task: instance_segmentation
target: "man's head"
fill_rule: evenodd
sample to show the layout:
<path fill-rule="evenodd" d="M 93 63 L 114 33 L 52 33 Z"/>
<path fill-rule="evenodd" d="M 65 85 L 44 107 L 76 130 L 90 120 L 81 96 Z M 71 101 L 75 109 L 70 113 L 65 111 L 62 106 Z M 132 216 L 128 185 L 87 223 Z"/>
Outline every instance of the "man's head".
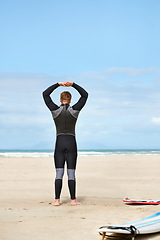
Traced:
<path fill-rule="evenodd" d="M 71 100 L 71 96 L 72 97 L 70 93 L 71 92 L 65 91 L 61 93 L 60 98 L 60 102 L 63 104 L 70 104 Z"/>

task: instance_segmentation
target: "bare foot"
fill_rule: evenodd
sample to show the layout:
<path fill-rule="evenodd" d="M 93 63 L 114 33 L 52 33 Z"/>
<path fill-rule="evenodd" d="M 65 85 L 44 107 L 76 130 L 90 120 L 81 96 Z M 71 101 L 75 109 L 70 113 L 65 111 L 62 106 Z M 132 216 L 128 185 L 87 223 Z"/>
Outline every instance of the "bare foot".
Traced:
<path fill-rule="evenodd" d="M 76 202 L 76 199 L 72 199 L 74 200 L 71 200 L 71 206 L 81 205 L 81 202 L 80 204 L 77 200 Z"/>
<path fill-rule="evenodd" d="M 56 206 L 60 206 L 60 199 L 55 199 L 54 203 L 51 205 Z"/>

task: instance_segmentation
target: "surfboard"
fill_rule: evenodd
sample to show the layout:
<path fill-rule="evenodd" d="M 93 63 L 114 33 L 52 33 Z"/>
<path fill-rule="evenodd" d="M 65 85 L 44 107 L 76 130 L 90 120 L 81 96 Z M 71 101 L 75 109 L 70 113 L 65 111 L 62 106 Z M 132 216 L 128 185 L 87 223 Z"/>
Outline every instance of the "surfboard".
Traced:
<path fill-rule="evenodd" d="M 106 233 L 113 233 L 126 234 L 130 234 L 133 240 L 137 234 L 148 234 L 153 233 L 160 232 L 160 212 L 159 212 L 155 214 L 145 218 L 129 222 L 118 225 L 110 226 L 103 226 L 98 229 L 98 230 L 101 236 L 102 234 L 102 238 L 103 240 L 106 235 Z"/>
<path fill-rule="evenodd" d="M 134 205 L 138 204 L 137 205 L 139 204 L 144 205 L 156 205 L 160 204 L 160 200 L 134 200 L 127 198 L 126 198 L 122 201 L 126 204 L 130 205 L 134 204 L 132 205 L 136 204 Z"/>

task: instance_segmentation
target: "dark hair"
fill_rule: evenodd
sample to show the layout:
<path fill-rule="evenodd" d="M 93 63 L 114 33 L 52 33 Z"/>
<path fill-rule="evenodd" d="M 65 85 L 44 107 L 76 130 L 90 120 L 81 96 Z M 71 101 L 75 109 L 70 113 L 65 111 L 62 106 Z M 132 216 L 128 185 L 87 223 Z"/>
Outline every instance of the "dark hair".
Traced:
<path fill-rule="evenodd" d="M 62 101 L 67 101 L 69 104 L 69 102 L 71 99 L 72 95 L 69 93 L 71 92 L 65 91 L 61 93 L 60 97 Z"/>

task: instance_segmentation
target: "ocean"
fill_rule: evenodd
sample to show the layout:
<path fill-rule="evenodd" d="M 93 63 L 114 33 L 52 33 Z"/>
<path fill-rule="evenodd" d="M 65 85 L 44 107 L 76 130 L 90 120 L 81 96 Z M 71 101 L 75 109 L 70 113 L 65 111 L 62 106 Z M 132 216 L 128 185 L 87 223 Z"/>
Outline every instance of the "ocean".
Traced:
<path fill-rule="evenodd" d="M 111 150 L 108 149 L 104 150 L 78 150 L 78 155 L 81 156 L 96 156 L 115 155 L 128 155 L 126 154 L 133 155 L 151 155 L 153 154 L 160 155 L 160 149 L 109 149 Z M 0 157 L 53 157 L 54 154 L 53 150 L 22 150 L 16 149 L 18 150 L 0 150 Z"/>

